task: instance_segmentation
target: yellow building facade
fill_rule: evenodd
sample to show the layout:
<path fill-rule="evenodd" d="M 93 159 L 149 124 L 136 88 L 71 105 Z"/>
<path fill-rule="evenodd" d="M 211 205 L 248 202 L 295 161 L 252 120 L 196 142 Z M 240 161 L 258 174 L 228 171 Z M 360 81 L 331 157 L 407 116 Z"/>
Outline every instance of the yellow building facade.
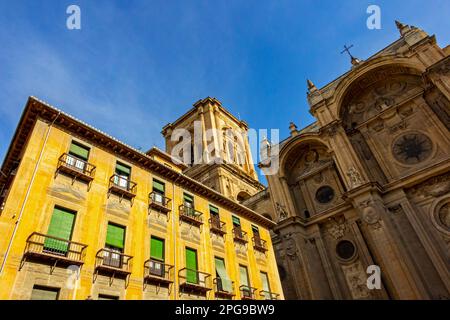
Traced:
<path fill-rule="evenodd" d="M 283 299 L 282 291 L 269 230 L 275 224 L 263 216 L 182 173 L 186 166 L 174 164 L 167 153 L 154 148 L 145 154 L 31 96 L 27 103 L 2 167 L 0 203 L 2 203 L 0 218 L 0 299 L 171 299 Z"/>

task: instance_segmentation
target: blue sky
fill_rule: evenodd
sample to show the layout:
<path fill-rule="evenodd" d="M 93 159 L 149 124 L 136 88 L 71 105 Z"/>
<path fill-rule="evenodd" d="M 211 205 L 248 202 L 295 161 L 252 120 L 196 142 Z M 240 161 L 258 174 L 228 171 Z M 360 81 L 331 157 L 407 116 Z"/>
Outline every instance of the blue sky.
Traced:
<path fill-rule="evenodd" d="M 4 156 L 28 96 L 34 95 L 133 146 L 145 150 L 154 145 L 164 149 L 164 143 L 160 132 L 162 127 L 188 110 L 194 102 L 207 96 L 217 97 L 233 114 L 246 120 L 252 128 L 279 128 L 281 138 L 287 137 L 289 121 L 293 121 L 301 128 L 314 121 L 309 113 L 306 98 L 306 79 L 310 78 L 318 87 L 324 85 L 349 69 L 349 57 L 340 54 L 343 44 L 354 44 L 353 54 L 363 60 L 399 38 L 394 19 L 420 27 L 430 34 L 436 34 L 438 43 L 443 47 L 450 43 L 450 0 L 422 1 L 385 1 L 318 1 L 268 0 L 166 1 L 133 0 L 57 1 L 51 0 L 29 1 L 14 0 L 0 2 L 0 160 Z M 66 29 L 66 9 L 71 3 L 81 7 L 82 30 L 71 30 Z M 381 7 L 382 30 L 369 30 L 366 26 L 368 4 L 376 4 Z"/>

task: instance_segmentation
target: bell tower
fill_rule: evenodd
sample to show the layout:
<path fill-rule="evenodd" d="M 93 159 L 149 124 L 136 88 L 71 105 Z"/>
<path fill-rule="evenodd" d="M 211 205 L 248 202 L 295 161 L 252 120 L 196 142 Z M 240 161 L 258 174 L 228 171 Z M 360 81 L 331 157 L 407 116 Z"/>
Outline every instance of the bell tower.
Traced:
<path fill-rule="evenodd" d="M 234 200 L 242 201 L 265 188 L 259 181 L 254 166 L 248 138 L 248 127 L 246 122 L 239 120 L 223 107 L 220 101 L 214 98 L 208 97 L 196 102 L 190 110 L 175 121 L 166 125 L 162 131 L 166 146 L 166 152 L 183 162 L 189 167 L 183 173 Z M 179 153 L 180 145 L 185 145 Z"/>

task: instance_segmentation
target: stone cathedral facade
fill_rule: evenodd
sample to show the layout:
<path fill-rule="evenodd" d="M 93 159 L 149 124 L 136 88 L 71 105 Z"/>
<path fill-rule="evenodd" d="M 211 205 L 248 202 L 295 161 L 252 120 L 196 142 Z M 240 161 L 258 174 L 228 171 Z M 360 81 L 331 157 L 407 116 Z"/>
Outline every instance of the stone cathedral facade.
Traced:
<path fill-rule="evenodd" d="M 450 299 L 450 272 L 449 267 L 450 221 L 450 45 L 443 49 L 437 45 L 435 36 L 430 36 L 421 29 L 396 22 L 400 34 L 400 38 L 365 61 L 351 57 L 352 67 L 348 72 L 319 89 L 309 80 L 307 98 L 316 122 L 300 131 L 291 123 L 291 136 L 279 145 L 279 173 L 268 177 L 269 188 L 245 202 L 253 209 L 274 207 L 269 213 L 277 224 L 273 233 L 273 240 L 286 299 Z M 368 290 L 367 283 L 367 267 L 371 265 L 379 265 L 381 273 L 381 289 Z"/>

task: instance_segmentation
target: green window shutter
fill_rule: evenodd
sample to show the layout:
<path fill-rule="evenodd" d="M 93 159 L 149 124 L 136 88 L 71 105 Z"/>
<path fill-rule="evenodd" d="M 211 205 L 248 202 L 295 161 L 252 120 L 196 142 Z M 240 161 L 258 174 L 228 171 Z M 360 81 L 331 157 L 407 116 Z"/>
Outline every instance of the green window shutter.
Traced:
<path fill-rule="evenodd" d="M 106 244 L 113 247 L 117 248 L 122 249 L 124 248 L 125 228 L 123 227 L 112 224 L 108 224 L 107 231 Z"/>
<path fill-rule="evenodd" d="M 130 176 L 131 174 L 131 169 L 130 167 L 125 165 L 118 162 L 116 164 L 116 173 L 122 175 Z"/>
<path fill-rule="evenodd" d="M 238 226 L 240 226 L 240 219 L 238 217 L 232 216 L 232 219 L 233 225 Z"/>
<path fill-rule="evenodd" d="M 150 252 L 150 256 L 152 259 L 156 259 L 160 261 L 164 261 L 164 240 L 153 237 L 151 237 Z"/>
<path fill-rule="evenodd" d="M 196 251 L 192 249 L 186 248 L 186 268 L 188 269 L 186 273 L 186 281 L 190 283 L 194 283 L 194 284 L 198 283 L 197 268 L 197 253 Z"/>
<path fill-rule="evenodd" d="M 34 287 L 32 291 L 31 298 L 31 300 L 57 300 L 59 291 L 58 289 L 47 288 L 41 287 Z"/>
<path fill-rule="evenodd" d="M 157 191 L 164 194 L 165 192 L 165 187 L 164 183 L 162 183 L 156 180 L 153 180 L 153 191 Z"/>
<path fill-rule="evenodd" d="M 259 228 L 256 226 L 252 225 L 252 231 L 254 235 L 255 236 L 259 236 Z"/>
<path fill-rule="evenodd" d="M 79 158 L 87 161 L 89 156 L 89 148 L 82 146 L 76 143 L 72 142 L 70 148 L 69 153 Z"/>
<path fill-rule="evenodd" d="M 262 285 L 263 291 L 271 292 L 270 291 L 270 289 L 268 277 L 267 273 L 263 272 L 261 272 L 260 275 L 261 275 Z"/>
<path fill-rule="evenodd" d="M 232 292 L 232 285 L 231 281 L 228 276 L 225 267 L 225 263 L 223 259 L 215 257 L 215 262 L 216 272 L 221 280 L 222 288 L 224 291 L 228 292 Z"/>
<path fill-rule="evenodd" d="M 240 265 L 239 267 L 240 279 L 240 285 L 249 286 L 248 276 L 248 272 L 246 267 Z"/>
<path fill-rule="evenodd" d="M 55 207 L 53 213 L 49 226 L 47 233 L 48 235 L 60 238 L 67 240 L 70 240 L 72 235 L 73 226 L 75 218 L 75 213 L 59 208 Z M 64 241 L 48 238 L 46 238 L 44 242 L 44 247 L 45 249 L 61 253 L 66 253 L 68 250 L 68 243 Z"/>
<path fill-rule="evenodd" d="M 184 198 L 184 202 L 194 203 L 193 202 L 193 196 L 192 196 L 188 194 L 184 193 L 184 197 L 182 198 Z"/>
<path fill-rule="evenodd" d="M 219 213 L 219 209 L 217 207 L 210 205 L 209 207 L 211 215 L 212 214 L 218 215 Z"/>

